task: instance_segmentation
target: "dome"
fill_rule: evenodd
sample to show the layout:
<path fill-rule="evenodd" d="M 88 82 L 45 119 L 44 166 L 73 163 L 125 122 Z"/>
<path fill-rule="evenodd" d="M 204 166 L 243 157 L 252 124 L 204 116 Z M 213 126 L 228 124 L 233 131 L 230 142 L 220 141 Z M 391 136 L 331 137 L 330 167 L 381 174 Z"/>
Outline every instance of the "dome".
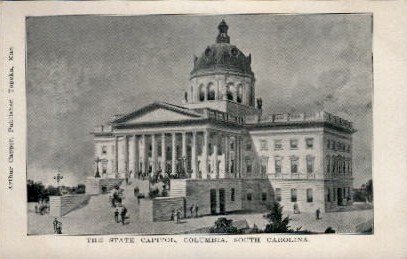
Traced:
<path fill-rule="evenodd" d="M 230 39 L 227 33 L 228 25 L 222 20 L 218 27 L 219 32 L 216 43 L 207 47 L 204 51 L 200 57 L 194 57 L 194 67 L 191 73 L 191 76 L 204 74 L 208 73 L 219 72 L 235 72 L 252 77 L 253 77 L 253 73 L 251 69 L 251 55 L 245 56 L 243 52 L 238 49 L 235 45 L 230 44 Z"/>

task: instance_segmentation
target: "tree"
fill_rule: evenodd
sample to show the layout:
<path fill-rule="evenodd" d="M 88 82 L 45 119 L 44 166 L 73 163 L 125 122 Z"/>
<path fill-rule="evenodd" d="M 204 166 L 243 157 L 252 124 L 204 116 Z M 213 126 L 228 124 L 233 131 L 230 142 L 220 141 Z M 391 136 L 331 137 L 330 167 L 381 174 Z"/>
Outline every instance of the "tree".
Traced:
<path fill-rule="evenodd" d="M 284 219 L 283 216 L 283 207 L 277 202 L 275 202 L 272 206 L 270 213 L 266 214 L 265 217 L 269 220 L 269 224 L 266 225 L 265 232 L 268 233 L 285 233 L 293 231 L 291 230 L 288 225 L 290 220 L 291 220 L 287 215 Z"/>
<path fill-rule="evenodd" d="M 210 228 L 210 233 L 232 234 L 237 234 L 242 233 L 236 227 L 232 225 L 233 220 L 230 220 L 224 217 L 219 217 L 215 222 L 215 226 Z"/>
<path fill-rule="evenodd" d="M 365 186 L 367 199 L 370 202 L 374 201 L 373 200 L 373 184 L 371 178 L 366 184 Z"/>

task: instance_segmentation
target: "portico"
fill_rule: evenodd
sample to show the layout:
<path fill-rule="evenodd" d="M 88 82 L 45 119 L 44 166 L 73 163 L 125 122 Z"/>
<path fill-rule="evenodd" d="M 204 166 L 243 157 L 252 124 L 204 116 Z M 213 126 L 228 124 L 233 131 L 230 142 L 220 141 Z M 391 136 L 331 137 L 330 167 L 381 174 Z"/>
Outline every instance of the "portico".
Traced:
<path fill-rule="evenodd" d="M 238 156 L 242 153 L 241 148 L 241 142 L 237 132 L 224 131 L 207 127 L 192 129 L 175 129 L 162 131 L 158 129 L 152 131 L 142 130 L 131 132 L 115 132 L 112 139 L 114 154 L 111 161 L 114 166 L 112 171 L 108 173 L 105 177 L 113 178 L 125 178 L 128 173 L 132 172 L 134 177 L 140 174 L 146 175 L 165 174 L 175 178 L 209 179 L 230 178 L 240 178 L 242 174 L 241 167 L 238 162 Z"/>

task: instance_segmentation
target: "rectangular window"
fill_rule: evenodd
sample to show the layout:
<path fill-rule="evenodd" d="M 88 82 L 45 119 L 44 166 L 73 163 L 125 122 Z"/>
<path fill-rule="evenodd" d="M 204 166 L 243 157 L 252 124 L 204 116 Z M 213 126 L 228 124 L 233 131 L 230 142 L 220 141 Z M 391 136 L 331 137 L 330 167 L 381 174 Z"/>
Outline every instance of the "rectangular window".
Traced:
<path fill-rule="evenodd" d="M 263 175 L 267 173 L 267 167 L 268 161 L 268 157 L 262 157 L 261 160 L 261 174 Z"/>
<path fill-rule="evenodd" d="M 235 189 L 233 188 L 231 188 L 231 201 L 235 201 Z"/>
<path fill-rule="evenodd" d="M 282 170 L 282 162 L 281 158 L 276 158 L 275 161 L 275 173 L 277 174 L 281 174 Z"/>
<path fill-rule="evenodd" d="M 311 189 L 307 189 L 307 202 L 309 203 L 313 202 L 313 190 Z"/>
<path fill-rule="evenodd" d="M 247 193 L 247 200 L 250 201 L 252 200 L 252 194 L 251 193 Z"/>
<path fill-rule="evenodd" d="M 251 174 L 252 170 L 252 164 L 251 166 L 250 162 L 248 162 L 250 163 L 246 162 L 246 170 L 247 174 Z"/>
<path fill-rule="evenodd" d="M 275 194 L 276 200 L 277 202 L 281 202 L 282 198 L 281 197 L 281 189 L 280 188 L 276 188 L 275 190 Z"/>
<path fill-rule="evenodd" d="M 332 147 L 330 146 L 331 144 L 330 140 L 327 140 L 327 149 L 330 149 Z"/>
<path fill-rule="evenodd" d="M 298 158 L 292 158 L 291 161 L 291 173 L 298 173 L 298 162 L 299 164 Z"/>
<path fill-rule="evenodd" d="M 268 144 L 267 140 L 263 139 L 261 140 L 260 141 L 260 150 L 268 150 Z"/>
<path fill-rule="evenodd" d="M 312 138 L 306 138 L 306 146 L 308 149 L 312 149 L 314 145 L 314 139 Z"/>
<path fill-rule="evenodd" d="M 282 140 L 274 140 L 274 149 L 277 150 L 281 150 L 283 149 Z"/>
<path fill-rule="evenodd" d="M 107 154 L 107 146 L 103 145 L 105 146 L 102 146 L 102 154 Z"/>
<path fill-rule="evenodd" d="M 293 149 L 298 149 L 298 140 L 296 139 L 291 139 L 290 142 L 290 148 Z"/>
<path fill-rule="evenodd" d="M 251 142 L 247 142 L 246 145 L 246 149 L 247 151 L 251 151 L 252 150 L 252 146 Z"/>
<path fill-rule="evenodd" d="M 261 199 L 262 201 L 266 201 L 267 199 L 267 193 L 263 192 L 261 195 Z"/>
<path fill-rule="evenodd" d="M 314 171 L 314 157 L 308 156 L 307 157 L 306 161 L 307 173 L 313 173 Z"/>
<path fill-rule="evenodd" d="M 291 202 L 297 202 L 297 190 L 295 189 L 291 189 Z"/>
<path fill-rule="evenodd" d="M 336 150 L 335 141 L 332 141 L 332 149 L 335 150 Z"/>
<path fill-rule="evenodd" d="M 327 190 L 327 201 L 330 202 L 331 202 L 331 190 L 329 187 Z"/>

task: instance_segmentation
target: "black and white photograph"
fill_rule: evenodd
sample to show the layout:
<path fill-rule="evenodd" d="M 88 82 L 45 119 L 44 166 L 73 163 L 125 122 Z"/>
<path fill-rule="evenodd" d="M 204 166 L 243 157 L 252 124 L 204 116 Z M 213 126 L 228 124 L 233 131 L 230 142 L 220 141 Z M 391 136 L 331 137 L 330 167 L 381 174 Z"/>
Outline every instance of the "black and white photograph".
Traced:
<path fill-rule="evenodd" d="M 217 234 L 254 234 L 283 233 L 291 235 L 326 234 L 349 234 L 370 235 L 374 233 L 374 202 L 372 168 L 373 132 L 373 14 L 367 13 L 294 14 L 268 14 L 159 15 L 67 15 L 26 17 L 26 86 L 27 124 L 27 235 L 93 235 L 126 234 L 142 235 Z"/>

